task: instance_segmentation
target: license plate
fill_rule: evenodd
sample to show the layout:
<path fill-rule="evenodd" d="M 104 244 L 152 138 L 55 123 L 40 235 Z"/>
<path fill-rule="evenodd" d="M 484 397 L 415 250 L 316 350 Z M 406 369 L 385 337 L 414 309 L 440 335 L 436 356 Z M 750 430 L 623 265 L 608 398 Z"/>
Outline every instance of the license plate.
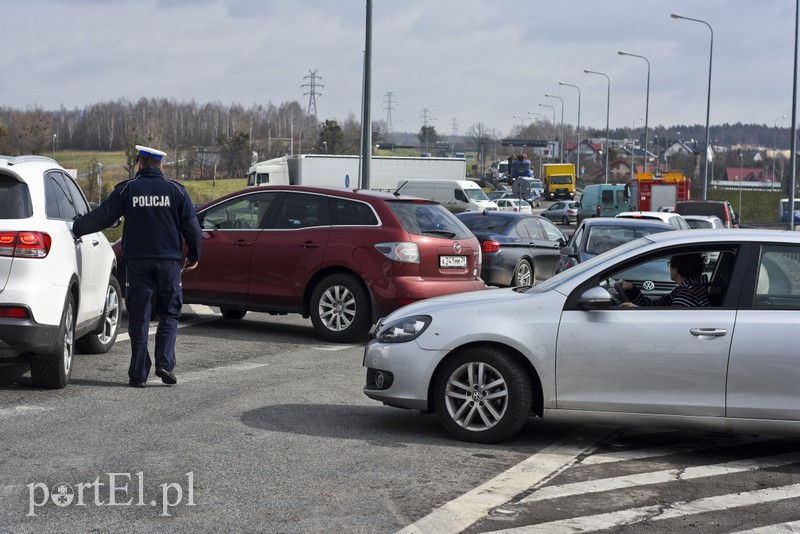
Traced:
<path fill-rule="evenodd" d="M 467 256 L 440 256 L 440 268 L 466 268 L 467 264 Z"/>

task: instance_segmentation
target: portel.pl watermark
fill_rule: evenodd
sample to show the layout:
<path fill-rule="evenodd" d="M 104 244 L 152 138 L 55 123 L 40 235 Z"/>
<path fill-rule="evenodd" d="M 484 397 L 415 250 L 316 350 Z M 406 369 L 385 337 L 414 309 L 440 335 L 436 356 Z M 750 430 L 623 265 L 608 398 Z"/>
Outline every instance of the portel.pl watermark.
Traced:
<path fill-rule="evenodd" d="M 155 487 L 146 496 L 146 487 L 143 471 L 133 473 L 110 472 L 98 477 L 93 481 L 70 484 L 63 482 L 50 486 L 42 482 L 27 483 L 29 491 L 29 506 L 27 516 L 36 516 L 37 509 L 50 504 L 60 508 L 75 506 L 139 506 L 160 507 L 160 516 L 168 517 L 172 508 L 182 505 L 187 506 L 195 506 L 194 497 L 194 472 L 185 472 L 185 486 L 180 482 L 165 482 Z"/>

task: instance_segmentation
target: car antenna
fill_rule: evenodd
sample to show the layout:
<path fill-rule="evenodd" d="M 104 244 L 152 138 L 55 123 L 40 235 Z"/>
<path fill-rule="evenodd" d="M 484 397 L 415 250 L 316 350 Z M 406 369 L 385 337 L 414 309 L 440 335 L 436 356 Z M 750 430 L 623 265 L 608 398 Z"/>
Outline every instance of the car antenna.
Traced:
<path fill-rule="evenodd" d="M 408 180 L 406 180 L 401 183 L 393 193 L 393 195 L 397 197 L 398 196 L 400 195 L 400 191 L 408 182 Z"/>

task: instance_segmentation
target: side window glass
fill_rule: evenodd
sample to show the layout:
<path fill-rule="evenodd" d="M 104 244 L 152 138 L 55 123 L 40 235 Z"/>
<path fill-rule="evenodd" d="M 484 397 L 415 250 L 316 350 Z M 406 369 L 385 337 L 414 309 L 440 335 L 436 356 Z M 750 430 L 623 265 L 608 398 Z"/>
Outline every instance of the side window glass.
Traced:
<path fill-rule="evenodd" d="M 47 174 L 45 178 L 46 182 L 47 197 L 46 202 L 46 215 L 50 218 L 68 220 L 72 220 L 78 213 L 74 205 L 63 176 L 61 173 L 52 172 Z"/>
<path fill-rule="evenodd" d="M 207 230 L 230 230 L 259 229 L 262 222 L 266 220 L 271 205 L 277 193 L 273 192 L 246 195 L 229 201 L 205 211 L 202 220 L 202 229 Z"/>
<path fill-rule="evenodd" d="M 759 267 L 754 307 L 762 309 L 800 309 L 800 246 L 763 246 Z"/>
<path fill-rule="evenodd" d="M 548 220 L 540 219 L 539 222 L 545 234 L 547 240 L 556 242 L 560 239 L 565 239 L 564 233 Z"/>
<path fill-rule="evenodd" d="M 366 203 L 343 198 L 329 197 L 329 201 L 331 213 L 331 224 L 339 226 L 375 226 L 379 224 L 376 216 L 371 207 Z"/>
<path fill-rule="evenodd" d="M 78 186 L 74 181 L 71 176 L 60 173 L 66 187 L 68 193 L 72 200 L 72 204 L 79 215 L 84 215 L 89 212 L 89 207 L 83 194 Z"/>
<path fill-rule="evenodd" d="M 297 229 L 330 225 L 327 203 L 327 196 L 303 193 L 285 193 L 280 206 L 278 206 L 277 213 L 272 226 L 276 229 Z"/>
<path fill-rule="evenodd" d="M 453 192 L 455 192 L 455 199 L 462 202 L 468 202 L 468 200 L 465 194 L 462 190 L 458 189 L 457 189 Z"/>
<path fill-rule="evenodd" d="M 521 232 L 524 237 L 527 233 L 527 236 L 532 239 L 543 240 L 545 239 L 545 234 L 542 229 L 540 225 L 536 220 L 532 219 L 526 219 L 521 222 L 524 226 L 524 232 Z"/>

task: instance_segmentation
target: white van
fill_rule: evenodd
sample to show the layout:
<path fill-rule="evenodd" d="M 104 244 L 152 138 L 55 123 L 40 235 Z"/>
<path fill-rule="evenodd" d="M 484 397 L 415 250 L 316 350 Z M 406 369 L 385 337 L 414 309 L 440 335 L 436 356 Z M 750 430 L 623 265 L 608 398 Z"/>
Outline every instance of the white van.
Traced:
<path fill-rule="evenodd" d="M 474 182 L 467 180 L 412 180 L 399 180 L 397 193 L 436 201 L 453 213 L 457 213 L 469 211 L 481 211 L 485 210 L 498 211 L 497 205 L 489 199 L 480 187 Z"/>

